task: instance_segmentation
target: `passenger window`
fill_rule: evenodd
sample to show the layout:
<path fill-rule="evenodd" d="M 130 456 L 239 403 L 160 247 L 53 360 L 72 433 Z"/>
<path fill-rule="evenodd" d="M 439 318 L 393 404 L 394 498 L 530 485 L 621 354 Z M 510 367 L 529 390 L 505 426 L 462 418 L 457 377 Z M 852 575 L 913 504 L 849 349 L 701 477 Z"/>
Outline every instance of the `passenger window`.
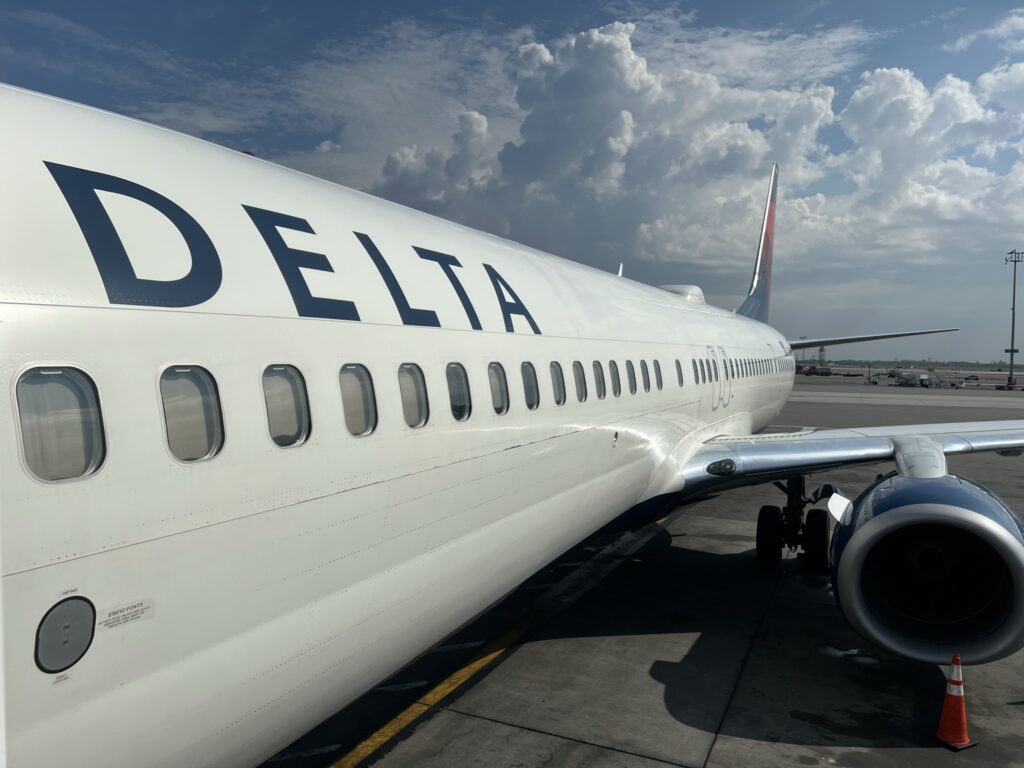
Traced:
<path fill-rule="evenodd" d="M 641 375 L 644 389 L 645 393 L 650 391 L 650 378 L 648 368 L 646 361 L 641 360 L 640 363 Z"/>
<path fill-rule="evenodd" d="M 698 364 L 696 360 L 691 360 L 693 369 L 694 384 L 700 384 L 700 379 L 698 369 Z"/>
<path fill-rule="evenodd" d="M 552 383 L 553 397 L 556 405 L 564 405 L 566 398 L 566 394 L 565 383 L 562 368 L 558 362 L 552 361 L 550 364 L 550 372 Z"/>
<path fill-rule="evenodd" d="M 619 397 L 621 393 L 621 384 L 618 366 L 615 361 L 609 361 L 608 364 L 612 387 L 612 392 L 615 397 Z"/>
<path fill-rule="evenodd" d="M 398 373 L 400 392 L 405 422 L 411 428 L 418 428 L 423 426 L 427 423 L 429 416 L 429 406 L 426 385 L 423 373 L 418 365 L 410 363 L 404 363 L 399 366 Z"/>
<path fill-rule="evenodd" d="M 676 358 L 675 363 L 678 385 L 681 389 L 684 385 L 684 380 L 683 369 L 680 360 Z"/>
<path fill-rule="evenodd" d="M 521 366 L 521 370 L 525 395 L 526 406 L 529 410 L 533 410 L 538 407 L 540 399 L 538 381 L 534 366 L 528 362 L 524 362 Z"/>
<path fill-rule="evenodd" d="M 707 375 L 706 373 L 703 359 L 699 360 L 700 372 L 700 383 L 707 383 Z"/>
<path fill-rule="evenodd" d="M 731 380 L 735 379 L 736 377 L 735 369 L 733 360 L 730 358 L 728 361 L 729 374 L 728 375 Z"/>
<path fill-rule="evenodd" d="M 311 420 L 305 381 L 298 369 L 290 365 L 273 365 L 266 368 L 263 374 L 262 381 L 270 435 L 275 444 L 282 448 L 298 445 L 306 441 L 311 431 Z"/>
<path fill-rule="evenodd" d="M 507 381 L 504 369 L 500 363 L 492 362 L 488 368 L 488 374 L 494 412 L 499 415 L 506 413 L 509 408 L 509 395 Z"/>
<path fill-rule="evenodd" d="M 72 368 L 34 368 L 23 374 L 17 382 L 16 392 L 26 464 L 33 475 L 44 481 L 55 481 L 81 477 L 95 472 L 103 462 L 105 455 L 105 443 L 98 397 L 91 379 L 82 371 Z"/>
<path fill-rule="evenodd" d="M 627 360 L 626 363 L 627 378 L 630 394 L 636 394 L 637 390 L 637 384 L 634 366 L 632 362 Z"/>
<path fill-rule="evenodd" d="M 659 391 L 663 389 L 663 382 L 660 364 L 658 360 L 654 360 L 652 364 L 654 369 L 655 381 L 656 386 Z"/>
<path fill-rule="evenodd" d="M 452 416 L 457 421 L 464 421 L 468 419 L 471 413 L 471 396 L 467 374 L 464 367 L 458 363 L 449 363 L 446 368 L 446 375 L 449 392 Z"/>
<path fill-rule="evenodd" d="M 584 402 L 587 398 L 587 388 L 584 369 L 582 365 L 578 360 L 573 363 L 573 372 L 577 397 L 579 402 Z"/>
<path fill-rule="evenodd" d="M 224 440 L 224 435 L 220 403 L 215 381 L 209 372 L 197 366 L 168 368 L 161 376 L 160 388 L 169 448 L 174 456 L 185 463 L 211 458 L 221 450 Z"/>
<path fill-rule="evenodd" d="M 719 382 L 719 368 L 717 364 L 717 360 L 713 359 L 711 361 L 714 378 L 714 381 Z"/>
<path fill-rule="evenodd" d="M 593 361 L 593 367 L 596 395 L 598 399 L 604 399 L 606 395 L 606 388 L 603 367 L 599 361 Z"/>
<path fill-rule="evenodd" d="M 352 435 L 359 436 L 367 435 L 373 432 L 377 424 L 377 415 L 374 388 L 371 375 L 363 365 L 355 364 L 346 364 L 340 369 L 339 376 L 344 418 L 347 428 Z"/>

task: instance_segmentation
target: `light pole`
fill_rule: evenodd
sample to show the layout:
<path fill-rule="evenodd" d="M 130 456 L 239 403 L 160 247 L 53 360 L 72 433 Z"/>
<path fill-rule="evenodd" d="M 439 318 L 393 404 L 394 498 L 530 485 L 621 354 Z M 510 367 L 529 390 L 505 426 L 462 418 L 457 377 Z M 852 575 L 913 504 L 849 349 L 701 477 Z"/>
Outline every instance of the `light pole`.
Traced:
<path fill-rule="evenodd" d="M 1013 263 L 1013 279 L 1011 313 L 1011 331 L 1010 348 L 1006 350 L 1009 354 L 1009 368 L 1007 384 L 1008 388 L 1012 388 L 1015 384 L 1014 375 L 1014 356 L 1017 351 L 1015 347 L 1015 310 L 1016 288 L 1016 278 L 1017 264 L 1024 260 L 1024 252 L 1015 250 L 1011 250 L 1006 256 L 1004 263 Z"/>

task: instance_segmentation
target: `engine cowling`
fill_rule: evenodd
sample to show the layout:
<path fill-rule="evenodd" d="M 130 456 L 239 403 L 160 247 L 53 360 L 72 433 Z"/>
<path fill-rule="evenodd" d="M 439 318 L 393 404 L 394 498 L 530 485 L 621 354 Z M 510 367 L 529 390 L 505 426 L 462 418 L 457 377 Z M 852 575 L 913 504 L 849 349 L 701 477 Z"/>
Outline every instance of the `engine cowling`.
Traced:
<path fill-rule="evenodd" d="M 981 486 L 954 475 L 925 479 L 893 475 L 878 480 L 853 502 L 832 538 L 831 553 L 834 593 L 846 620 L 862 635 L 893 652 L 923 662 L 948 663 L 953 653 L 960 653 L 964 663 L 974 664 L 997 660 L 1024 647 L 1024 523 L 1000 498 Z"/>

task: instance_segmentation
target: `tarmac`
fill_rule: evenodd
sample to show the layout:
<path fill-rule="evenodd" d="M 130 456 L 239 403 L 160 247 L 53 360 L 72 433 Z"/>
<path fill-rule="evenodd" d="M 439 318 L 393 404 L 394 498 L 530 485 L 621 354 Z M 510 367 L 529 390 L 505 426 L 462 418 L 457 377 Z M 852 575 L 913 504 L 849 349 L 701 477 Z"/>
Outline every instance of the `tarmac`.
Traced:
<path fill-rule="evenodd" d="M 944 669 L 900 659 L 871 646 L 846 625 L 834 603 L 828 578 L 802 572 L 794 555 L 786 556 L 778 573 L 766 574 L 756 568 L 753 548 L 757 510 L 764 503 L 782 503 L 782 494 L 770 486 L 734 490 L 671 510 L 661 523 L 634 532 L 598 534 L 551 565 L 475 622 L 264 764 L 266 768 L 445 767 L 594 768 L 834 766 L 867 767 L 1024 766 L 1024 652 L 988 665 L 964 668 L 970 736 L 979 745 L 958 754 L 946 750 L 934 740 L 945 686 Z M 869 386 L 851 380 L 799 377 L 792 399 L 777 421 L 779 431 L 801 426 L 838 427 L 1023 418 L 1024 393 L 965 390 L 911 390 Z M 989 487 L 1016 509 L 1024 511 L 1024 459 L 984 454 L 949 458 L 950 470 Z M 851 498 L 888 466 L 878 465 L 824 473 L 809 480 L 809 489 L 830 482 Z"/>

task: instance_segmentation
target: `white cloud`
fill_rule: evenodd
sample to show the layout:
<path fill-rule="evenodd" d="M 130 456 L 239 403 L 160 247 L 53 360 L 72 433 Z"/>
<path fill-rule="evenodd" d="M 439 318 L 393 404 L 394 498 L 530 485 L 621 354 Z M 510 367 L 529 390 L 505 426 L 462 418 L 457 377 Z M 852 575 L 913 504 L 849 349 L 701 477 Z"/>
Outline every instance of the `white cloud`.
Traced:
<path fill-rule="evenodd" d="M 1008 12 L 991 26 L 961 36 L 951 44 L 945 47 L 948 51 L 959 52 L 967 50 L 976 42 L 983 39 L 993 40 L 1005 51 L 1011 53 L 1024 53 L 1024 8 L 1016 8 Z"/>
<path fill-rule="evenodd" d="M 143 117 L 221 140 L 286 133 L 308 136 L 306 147 L 274 158 L 282 163 L 608 270 L 626 260 L 626 275 L 658 283 L 696 282 L 727 302 L 745 287 L 771 162 L 782 164 L 775 312 L 784 331 L 820 335 L 931 321 L 938 310 L 971 312 L 965 319 L 942 317 L 943 322 L 984 325 L 965 339 L 987 340 L 995 309 L 979 305 L 1004 276 L 993 258 L 1024 239 L 1024 64 L 1001 64 L 972 81 L 950 75 L 929 86 L 908 69 L 860 68 L 880 34 L 855 24 L 809 31 L 697 28 L 692 16 L 662 12 L 623 12 L 623 21 L 541 42 L 529 29 L 459 28 L 398 21 L 354 41 L 324 42 L 305 62 L 242 76 L 223 66 L 211 73 L 151 50 L 130 53 L 142 74 L 174 71 L 153 96 L 136 102 L 134 111 Z M 1017 11 L 974 35 L 1012 46 Z M 62 31 L 81 45 L 112 55 L 108 41 L 75 27 Z M 877 323 L 863 317 L 865 290 L 895 309 Z M 936 291 L 966 298 L 937 308 L 929 296 Z M 32 17 L 32 23 L 61 26 L 50 17 Z M 837 104 L 837 79 L 847 95 Z"/>
<path fill-rule="evenodd" d="M 668 67 L 683 68 L 713 74 L 723 85 L 762 88 L 809 85 L 847 74 L 865 62 L 869 48 L 886 37 L 886 33 L 868 29 L 857 23 L 805 32 L 798 32 L 781 28 L 755 29 L 716 27 L 699 27 L 693 23 L 693 17 L 673 11 L 660 11 L 641 15 L 634 41 L 636 48 L 654 69 L 666 72 Z"/>
<path fill-rule="evenodd" d="M 992 70 L 981 75 L 978 79 L 978 84 L 980 91 L 986 99 L 1019 115 L 1024 115 L 1024 62 L 998 66 Z"/>

